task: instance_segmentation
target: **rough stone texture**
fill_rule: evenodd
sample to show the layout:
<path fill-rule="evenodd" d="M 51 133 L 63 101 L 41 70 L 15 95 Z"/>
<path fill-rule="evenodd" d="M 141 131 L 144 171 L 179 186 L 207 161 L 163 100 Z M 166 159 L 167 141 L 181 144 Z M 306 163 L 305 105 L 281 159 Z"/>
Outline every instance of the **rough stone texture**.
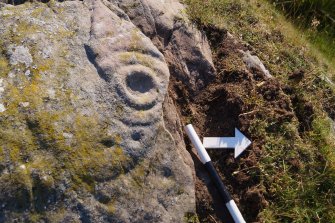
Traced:
<path fill-rule="evenodd" d="M 155 45 L 162 51 L 169 66 L 170 73 L 184 83 L 193 93 L 197 92 L 209 83 L 215 76 L 215 71 L 212 60 L 209 46 L 205 36 L 201 32 L 191 25 L 186 16 L 184 7 L 178 0 L 166 0 L 162 1 L 148 0 L 118 0 L 119 5 L 128 15 L 132 22 L 140 28 L 144 34 L 150 37 Z"/>
<path fill-rule="evenodd" d="M 92 20 L 89 43 L 85 47 L 88 57 L 96 68 L 100 76 L 108 85 L 109 91 L 103 94 L 104 100 L 110 102 L 119 100 L 123 107 L 122 115 L 103 111 L 103 113 L 111 114 L 111 120 L 117 120 L 119 134 L 124 135 L 124 138 L 133 139 L 123 146 L 129 149 L 129 153 L 139 156 L 147 151 L 151 146 L 152 141 L 155 134 L 158 122 L 161 121 L 161 109 L 168 82 L 169 72 L 163 56 L 155 47 L 150 40 L 146 37 L 130 22 L 119 17 L 108 8 L 109 4 L 104 4 L 98 1 L 93 4 Z M 143 143 L 147 144 L 146 149 L 143 149 Z M 138 137 L 131 136 L 138 135 Z"/>
<path fill-rule="evenodd" d="M 180 82 L 194 95 L 198 93 L 202 88 L 208 85 L 215 77 L 215 69 L 212 60 L 210 48 L 205 35 L 203 34 L 193 26 L 186 16 L 186 9 L 178 0 L 166 0 L 162 1 L 148 0 L 114 0 L 124 12 L 126 12 L 130 19 L 146 36 L 150 37 L 155 46 L 163 53 L 171 74 L 170 80 Z M 173 101 L 169 94 L 166 98 L 164 104 L 164 118 L 166 126 L 178 143 L 178 149 L 186 164 L 193 169 L 193 162 L 189 154 L 185 149 L 185 144 L 183 138 L 183 127 L 181 123 Z"/>
<path fill-rule="evenodd" d="M 181 15 L 182 5 L 176 1 L 162 2 L 163 8 L 155 1 L 148 1 L 142 7 L 148 19 L 131 20 L 134 12 L 125 9 L 126 2 L 110 1 L 72 1 L 60 3 L 52 1 L 46 4 L 38 3 L 25 3 L 18 6 L 0 5 L 0 72 L 1 84 L 0 151 L 0 222 L 20 221 L 77 222 L 182 222 L 185 217 L 195 212 L 194 182 L 192 175 L 192 162 L 185 148 L 180 122 L 172 101 L 166 96 L 170 73 L 188 75 L 182 80 L 194 90 L 202 86 L 203 76 L 210 78 L 213 68 L 207 43 L 202 38 L 199 32 L 186 24 Z M 200 63 L 201 69 L 196 68 Z M 163 119 L 163 110 L 166 126 Z"/>

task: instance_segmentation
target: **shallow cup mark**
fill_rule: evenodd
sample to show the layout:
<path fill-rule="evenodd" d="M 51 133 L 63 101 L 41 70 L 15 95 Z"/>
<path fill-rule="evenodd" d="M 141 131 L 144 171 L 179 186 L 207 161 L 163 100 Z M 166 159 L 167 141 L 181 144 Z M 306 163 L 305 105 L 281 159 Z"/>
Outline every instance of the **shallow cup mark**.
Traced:
<path fill-rule="evenodd" d="M 155 87 L 154 81 L 153 81 L 152 77 L 145 73 L 145 72 L 140 71 L 136 71 L 131 73 L 127 76 L 126 81 L 127 87 L 128 87 L 133 91 L 141 93 L 145 93 L 148 92 Z"/>

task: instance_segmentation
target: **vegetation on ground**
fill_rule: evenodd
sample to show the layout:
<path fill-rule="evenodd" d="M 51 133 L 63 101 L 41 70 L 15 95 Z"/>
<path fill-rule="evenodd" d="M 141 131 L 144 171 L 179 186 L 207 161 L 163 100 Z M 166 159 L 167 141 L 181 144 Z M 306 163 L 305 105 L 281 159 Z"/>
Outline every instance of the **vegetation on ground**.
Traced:
<path fill-rule="evenodd" d="M 262 222 L 335 222 L 335 150 L 334 128 L 335 110 L 335 81 L 334 65 L 328 55 L 332 55 L 334 45 L 329 45 L 329 51 L 322 50 L 320 46 L 311 41 L 308 31 L 303 31 L 290 22 L 274 5 L 264 0 L 185 0 L 189 17 L 200 29 L 205 30 L 208 26 L 213 26 L 219 29 L 226 29 L 236 37 L 240 39 L 249 50 L 263 61 L 266 67 L 279 83 L 289 100 L 295 117 L 290 121 L 279 122 L 266 116 L 262 116 L 252 119 L 248 131 L 252 138 L 254 144 L 261 146 L 261 154 L 258 160 L 259 173 L 257 173 L 260 180 L 257 187 L 264 188 L 265 198 L 269 204 L 263 207 L 255 220 Z M 253 110 L 267 112 L 263 99 L 254 100 L 244 96 L 243 100 L 246 105 L 253 104 Z M 215 58 L 219 47 L 212 44 L 212 49 Z M 256 174 L 250 171 L 243 171 L 247 174 Z M 327 26 L 328 22 L 322 22 L 322 26 Z M 300 73 L 302 78 L 295 79 Z M 311 22 L 307 18 L 306 23 Z M 321 39 L 326 43 L 326 39 Z M 251 219 L 249 215 L 246 219 Z"/>
<path fill-rule="evenodd" d="M 286 16 L 291 19 L 298 28 L 301 29 L 310 41 L 312 43 L 321 50 L 330 61 L 334 63 L 335 51 L 335 6 L 334 1 L 330 0 L 293 0 L 289 1 L 283 0 L 270 0 L 278 9 L 283 11 Z"/>

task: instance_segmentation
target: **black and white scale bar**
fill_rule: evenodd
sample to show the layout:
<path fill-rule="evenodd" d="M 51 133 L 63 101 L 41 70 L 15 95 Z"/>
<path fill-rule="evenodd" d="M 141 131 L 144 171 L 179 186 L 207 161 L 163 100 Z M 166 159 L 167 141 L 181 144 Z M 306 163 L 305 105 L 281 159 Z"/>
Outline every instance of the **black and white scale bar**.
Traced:
<path fill-rule="evenodd" d="M 222 196 L 223 199 L 233 219 L 234 219 L 235 223 L 246 223 L 236 204 L 227 190 L 221 179 L 217 173 L 214 167 L 208 154 L 200 140 L 192 125 L 190 124 L 185 127 L 185 130 L 193 145 L 196 149 L 201 161 L 206 167 L 211 176 L 214 181 L 217 188 Z"/>

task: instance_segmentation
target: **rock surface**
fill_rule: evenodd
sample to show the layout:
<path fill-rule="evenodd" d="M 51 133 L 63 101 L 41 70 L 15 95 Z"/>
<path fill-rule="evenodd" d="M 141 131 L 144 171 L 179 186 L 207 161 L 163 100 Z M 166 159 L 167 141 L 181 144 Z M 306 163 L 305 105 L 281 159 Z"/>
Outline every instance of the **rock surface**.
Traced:
<path fill-rule="evenodd" d="M 272 78 L 272 76 L 268 70 L 266 69 L 264 65 L 261 61 L 257 56 L 251 55 L 249 51 L 243 52 L 245 51 L 240 50 L 239 52 L 243 55 L 243 60 L 249 69 L 254 69 L 258 70 L 263 73 L 264 76 L 268 78 Z"/>
<path fill-rule="evenodd" d="M 204 34 L 191 25 L 186 16 L 184 6 L 177 0 L 156 1 L 154 0 L 118 0 L 120 6 L 128 15 L 132 22 L 140 28 L 144 34 L 151 38 L 154 44 L 163 52 L 169 67 L 171 75 L 179 79 L 194 93 L 205 87 L 215 76 L 211 53 L 209 45 Z"/>
<path fill-rule="evenodd" d="M 176 1 L 122 1 L 87 0 L 77 1 L 38 3 L 25 3 L 18 6 L 2 4 L 0 10 L 0 73 L 1 77 L 0 118 L 0 222 L 17 221 L 78 222 L 181 222 L 195 213 L 195 198 L 192 160 L 185 148 L 180 121 L 173 102 L 167 94 L 169 79 L 177 77 L 193 92 L 204 87 L 209 80 L 214 77 L 214 69 L 208 44 L 203 35 L 189 24 L 183 13 L 183 5 Z"/>

